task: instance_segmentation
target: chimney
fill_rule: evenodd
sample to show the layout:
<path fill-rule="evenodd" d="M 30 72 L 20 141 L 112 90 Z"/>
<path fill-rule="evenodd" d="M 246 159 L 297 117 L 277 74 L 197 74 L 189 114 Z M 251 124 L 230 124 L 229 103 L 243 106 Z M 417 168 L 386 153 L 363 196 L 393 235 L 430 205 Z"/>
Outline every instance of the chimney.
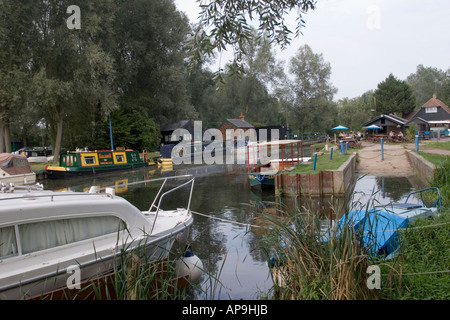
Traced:
<path fill-rule="evenodd" d="M 241 111 L 239 118 L 240 120 L 244 120 L 244 116 L 242 112 Z"/>
<path fill-rule="evenodd" d="M 433 99 L 436 99 L 436 93 L 433 94 Z"/>

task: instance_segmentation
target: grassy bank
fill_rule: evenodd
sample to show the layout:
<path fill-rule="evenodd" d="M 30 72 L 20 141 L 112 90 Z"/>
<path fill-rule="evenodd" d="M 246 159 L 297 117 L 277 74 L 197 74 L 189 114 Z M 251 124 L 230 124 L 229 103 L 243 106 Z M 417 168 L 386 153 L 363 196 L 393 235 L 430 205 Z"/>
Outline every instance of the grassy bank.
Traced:
<path fill-rule="evenodd" d="M 348 149 L 345 154 L 342 154 L 339 149 L 336 145 L 333 149 L 333 154 L 331 160 L 330 157 L 331 151 L 321 151 L 324 153 L 317 156 L 316 167 L 315 171 L 313 165 L 314 158 L 314 154 L 311 160 L 307 163 L 303 163 L 298 165 L 291 171 L 288 173 L 295 174 L 309 174 L 318 173 L 325 170 L 337 170 L 343 163 L 349 159 L 350 155 L 357 151 L 359 149 Z"/>
<path fill-rule="evenodd" d="M 358 236 L 350 225 L 344 224 L 338 235 L 333 228 L 330 235 L 322 233 L 319 217 L 315 212 L 305 211 L 288 214 L 291 219 L 291 224 L 285 224 L 277 220 L 271 220 L 273 227 L 269 242 L 277 250 L 271 263 L 274 267 L 274 299 L 326 299 L 331 300 L 344 299 L 443 300 L 450 300 L 450 239 L 448 235 L 450 231 L 450 157 L 445 161 L 441 162 L 430 185 L 438 187 L 442 193 L 443 211 L 431 219 L 419 219 L 413 224 L 400 232 L 401 250 L 397 257 L 388 261 L 376 262 L 370 260 Z M 368 289 L 368 266 L 377 265 L 381 272 L 381 289 Z M 368 204 L 365 208 L 351 208 L 350 210 L 372 209 Z"/>

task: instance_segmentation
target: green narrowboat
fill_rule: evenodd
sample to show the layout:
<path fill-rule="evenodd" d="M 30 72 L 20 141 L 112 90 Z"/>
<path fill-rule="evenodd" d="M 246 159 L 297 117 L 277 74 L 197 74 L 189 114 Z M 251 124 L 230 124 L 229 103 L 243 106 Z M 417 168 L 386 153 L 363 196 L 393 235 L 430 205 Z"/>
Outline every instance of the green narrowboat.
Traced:
<path fill-rule="evenodd" d="M 147 166 L 155 164 L 152 160 L 148 158 L 148 154 L 145 152 L 141 154 L 135 150 L 125 149 L 116 151 L 106 150 L 84 151 L 74 151 L 60 154 L 60 162 L 59 166 L 47 165 L 45 167 L 45 172 L 48 178 L 61 178 L 97 174 L 119 170 L 133 169 Z"/>

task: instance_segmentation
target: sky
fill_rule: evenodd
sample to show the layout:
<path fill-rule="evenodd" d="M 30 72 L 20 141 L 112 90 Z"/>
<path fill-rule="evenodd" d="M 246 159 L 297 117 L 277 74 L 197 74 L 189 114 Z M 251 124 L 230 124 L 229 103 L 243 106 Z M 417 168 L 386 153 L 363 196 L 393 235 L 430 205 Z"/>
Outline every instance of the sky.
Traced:
<path fill-rule="evenodd" d="M 289 61 L 303 44 L 308 44 L 315 54 L 323 54 L 323 60 L 331 64 L 331 84 L 339 90 L 333 99 L 337 100 L 345 97 L 350 98 L 357 97 L 370 90 L 376 90 L 378 84 L 386 79 L 391 72 L 399 80 L 406 80 L 407 76 L 416 72 L 418 64 L 447 71 L 450 67 L 450 1 L 446 0 L 318 0 L 316 9 L 308 12 L 304 17 L 306 24 L 302 35 L 293 39 L 289 47 L 283 51 L 276 47 L 278 60 Z M 194 0 L 175 0 L 178 10 L 185 12 L 191 22 L 196 23 L 199 10 L 198 3 Z M 292 30 L 296 31 L 295 15 L 291 15 L 287 21 Z"/>

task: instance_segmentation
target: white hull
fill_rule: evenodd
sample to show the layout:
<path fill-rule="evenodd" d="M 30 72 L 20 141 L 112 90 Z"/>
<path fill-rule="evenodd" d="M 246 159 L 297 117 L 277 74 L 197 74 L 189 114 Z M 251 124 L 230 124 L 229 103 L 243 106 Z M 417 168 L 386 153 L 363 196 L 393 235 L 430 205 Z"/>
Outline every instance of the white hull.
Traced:
<path fill-rule="evenodd" d="M 77 288 L 71 289 L 72 285 L 97 278 L 114 271 L 120 267 L 121 255 L 132 252 L 138 255 L 142 263 L 149 263 L 167 258 L 175 241 L 186 243 L 193 220 L 192 215 L 188 209 L 160 210 L 161 201 L 164 195 L 190 183 L 192 196 L 193 179 L 162 194 L 166 178 L 149 211 L 141 211 L 124 199 L 112 193 L 97 193 L 94 188 L 90 193 L 33 191 L 26 188 L 2 191 L 0 196 L 0 300 L 35 298 L 56 290 L 73 290 L 76 294 Z"/>

